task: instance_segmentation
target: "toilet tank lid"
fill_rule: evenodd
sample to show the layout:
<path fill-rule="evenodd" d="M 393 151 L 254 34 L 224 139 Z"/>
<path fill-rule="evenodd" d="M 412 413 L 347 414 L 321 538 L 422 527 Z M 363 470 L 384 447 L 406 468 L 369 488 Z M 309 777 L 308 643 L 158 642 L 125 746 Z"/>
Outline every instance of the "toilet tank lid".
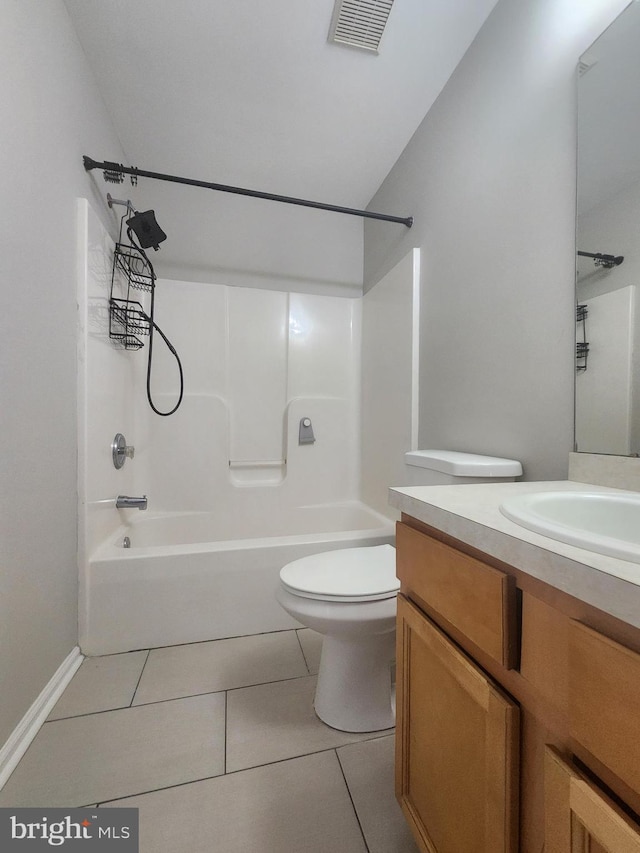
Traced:
<path fill-rule="evenodd" d="M 442 450 L 418 450 L 405 453 L 405 464 L 437 471 L 455 476 L 466 477 L 516 477 L 523 474 L 521 462 L 514 460 L 462 452 Z"/>

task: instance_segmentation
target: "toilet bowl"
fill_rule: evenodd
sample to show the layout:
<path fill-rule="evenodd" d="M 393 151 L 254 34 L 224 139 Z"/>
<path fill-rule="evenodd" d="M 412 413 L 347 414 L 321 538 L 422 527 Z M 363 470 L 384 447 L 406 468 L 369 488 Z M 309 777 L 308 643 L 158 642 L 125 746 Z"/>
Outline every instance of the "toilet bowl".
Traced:
<path fill-rule="evenodd" d="M 276 597 L 285 610 L 302 624 L 324 635 L 314 706 L 319 718 L 336 729 L 352 732 L 378 731 L 395 726 L 391 679 L 391 663 L 394 658 L 396 598 L 400 586 L 395 574 L 395 550 L 390 544 L 326 552 L 306 557 L 288 564 L 280 571 L 280 584 Z M 444 450 L 410 451 L 405 454 L 406 480 L 412 486 L 480 483 L 513 481 L 522 474 L 522 465 L 515 460 Z"/>
<path fill-rule="evenodd" d="M 302 624 L 324 635 L 314 706 L 316 713 L 327 725 L 343 731 L 356 732 L 377 731 L 393 727 L 395 723 L 391 679 L 391 664 L 394 656 L 396 599 L 399 583 L 395 574 L 395 549 L 390 544 L 325 552 L 300 559 L 286 565 L 280 572 L 280 584 L 276 597 L 285 610 Z"/>

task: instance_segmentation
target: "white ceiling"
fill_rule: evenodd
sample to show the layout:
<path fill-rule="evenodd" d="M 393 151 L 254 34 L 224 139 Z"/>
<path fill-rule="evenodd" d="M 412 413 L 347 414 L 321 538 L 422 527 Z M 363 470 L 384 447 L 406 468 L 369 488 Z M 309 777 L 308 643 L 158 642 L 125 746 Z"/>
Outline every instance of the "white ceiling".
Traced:
<path fill-rule="evenodd" d="M 354 207 L 366 207 L 495 5 L 496 0 L 395 0 L 378 55 L 332 44 L 326 41 L 335 0 L 64 0 L 130 163 L 139 168 Z M 173 196 L 188 216 L 188 197 L 198 189 Z M 114 159 L 113 152 L 86 151 L 95 160 Z"/>

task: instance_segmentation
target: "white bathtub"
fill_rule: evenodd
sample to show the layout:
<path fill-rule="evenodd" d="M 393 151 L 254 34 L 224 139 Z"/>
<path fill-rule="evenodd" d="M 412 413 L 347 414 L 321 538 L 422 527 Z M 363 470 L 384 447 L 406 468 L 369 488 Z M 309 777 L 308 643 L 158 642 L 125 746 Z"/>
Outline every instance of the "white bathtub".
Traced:
<path fill-rule="evenodd" d="M 96 655 L 288 629 L 299 625 L 281 609 L 274 597 L 280 567 L 291 561 L 320 551 L 393 542 L 394 523 L 359 502 L 321 506 L 271 509 L 269 513 L 236 512 L 155 514 L 133 510 L 125 511 L 130 520 L 92 554 L 81 582 L 81 648 L 85 654 Z M 130 548 L 123 547 L 124 537 L 130 537 Z"/>

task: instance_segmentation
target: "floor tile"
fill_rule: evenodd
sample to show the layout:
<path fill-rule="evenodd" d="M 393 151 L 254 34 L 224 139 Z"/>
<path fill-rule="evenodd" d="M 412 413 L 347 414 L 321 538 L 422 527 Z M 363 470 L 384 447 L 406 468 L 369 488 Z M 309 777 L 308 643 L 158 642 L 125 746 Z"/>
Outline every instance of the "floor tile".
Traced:
<path fill-rule="evenodd" d="M 224 735 L 225 695 L 219 693 L 45 723 L 0 794 L 0 806 L 53 806 L 68 807 L 85 805 L 216 775 L 224 772 Z"/>
<path fill-rule="evenodd" d="M 148 652 L 140 651 L 85 659 L 47 719 L 51 720 L 126 707 L 131 704 Z"/>
<path fill-rule="evenodd" d="M 319 669 L 320 659 L 322 647 L 323 636 L 309 628 L 296 630 L 300 642 L 307 665 L 310 674 L 317 674 Z"/>
<path fill-rule="evenodd" d="M 274 764 L 116 802 L 108 803 L 104 807 L 123 806 L 140 808 L 140 853 L 252 853 L 367 853 L 335 753 L 330 751 Z"/>
<path fill-rule="evenodd" d="M 238 770 L 338 746 L 372 737 L 371 733 L 360 734 L 344 733 L 328 727 L 316 717 L 313 707 L 313 701 L 316 681 L 315 677 L 309 677 L 229 691 L 227 698 L 227 772 Z"/>
<path fill-rule="evenodd" d="M 337 752 L 370 853 L 419 853 L 394 795 L 394 736 L 387 736 L 339 748 Z"/>
<path fill-rule="evenodd" d="M 307 675 L 307 669 L 294 630 L 235 638 L 151 650 L 133 704 L 137 705 L 160 700 L 223 690 Z"/>

